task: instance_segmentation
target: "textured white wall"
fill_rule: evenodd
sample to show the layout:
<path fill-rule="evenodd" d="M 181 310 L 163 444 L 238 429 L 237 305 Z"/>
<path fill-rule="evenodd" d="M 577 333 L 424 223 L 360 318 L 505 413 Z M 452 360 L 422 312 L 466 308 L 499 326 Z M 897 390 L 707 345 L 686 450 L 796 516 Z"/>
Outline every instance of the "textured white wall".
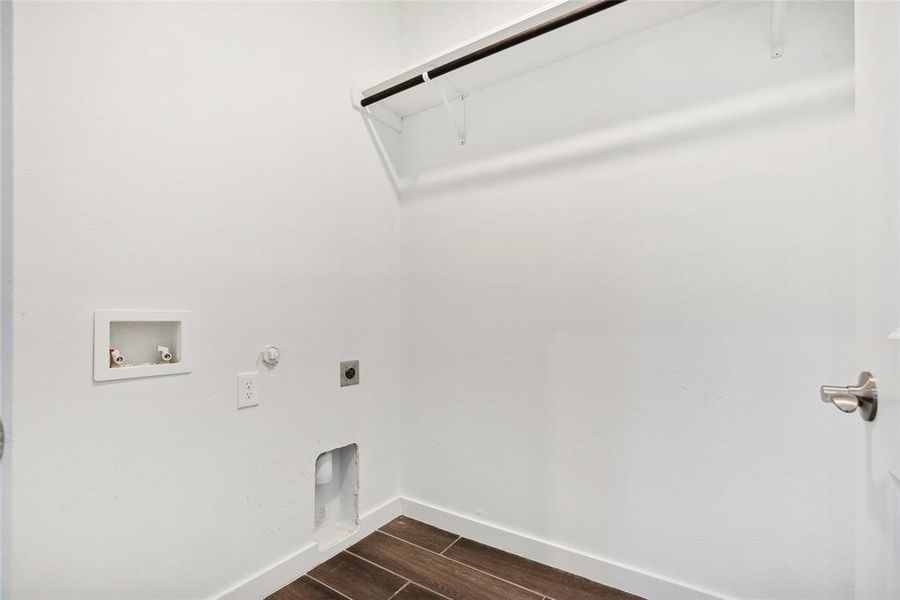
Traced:
<path fill-rule="evenodd" d="M 470 95 L 468 145 L 458 148 L 440 108 L 405 119 L 405 169 L 419 181 L 402 204 L 404 467 L 401 485 L 404 495 L 676 581 L 737 598 L 850 598 L 853 592 L 853 425 L 843 415 L 820 404 L 817 386 L 836 377 L 850 377 L 854 316 L 853 295 L 832 292 L 855 287 L 853 251 L 833 240 L 855 217 L 846 146 L 854 112 L 844 74 L 853 57 L 849 5 L 792 5 L 787 53 L 778 63 L 768 57 L 768 4 L 728 3 Z"/>
<path fill-rule="evenodd" d="M 397 204 L 358 116 L 348 108 L 348 89 L 354 82 L 372 79 L 398 61 L 397 6 L 389 3 L 237 3 L 26 2 L 15 5 L 16 134 L 15 449 L 13 492 L 13 597 L 24 600 L 76 598 L 209 598 L 312 542 L 314 459 L 321 450 L 356 442 L 360 445 L 363 513 L 396 495 L 396 287 L 394 245 Z M 189 375 L 97 384 L 91 380 L 92 312 L 99 308 L 188 309 L 194 311 L 194 371 Z M 268 342 L 282 347 L 282 365 L 260 376 L 261 407 L 235 410 L 235 373 L 253 369 L 257 352 Z M 363 385 L 338 389 L 338 361 L 361 358 Z"/>

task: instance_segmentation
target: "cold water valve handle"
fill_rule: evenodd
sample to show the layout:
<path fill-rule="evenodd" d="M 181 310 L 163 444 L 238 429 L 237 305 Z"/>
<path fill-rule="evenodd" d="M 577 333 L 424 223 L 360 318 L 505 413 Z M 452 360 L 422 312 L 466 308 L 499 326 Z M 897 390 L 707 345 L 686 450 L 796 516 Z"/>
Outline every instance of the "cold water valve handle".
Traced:
<path fill-rule="evenodd" d="M 847 413 L 854 412 L 858 408 L 863 421 L 872 421 L 876 418 L 878 401 L 876 381 L 870 372 L 862 372 L 859 377 L 859 383 L 855 386 L 821 386 L 820 391 L 822 402 L 832 403 L 840 410 Z"/>

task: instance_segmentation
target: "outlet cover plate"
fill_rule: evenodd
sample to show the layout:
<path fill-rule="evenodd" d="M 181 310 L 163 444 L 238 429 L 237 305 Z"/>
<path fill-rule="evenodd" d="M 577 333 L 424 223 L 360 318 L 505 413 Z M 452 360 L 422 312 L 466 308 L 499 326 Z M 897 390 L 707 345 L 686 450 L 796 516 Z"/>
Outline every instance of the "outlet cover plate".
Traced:
<path fill-rule="evenodd" d="M 259 373 L 256 371 L 250 372 L 237 373 L 237 386 L 236 390 L 237 398 L 237 409 L 255 406 L 259 405 L 259 394 L 257 378 Z"/>

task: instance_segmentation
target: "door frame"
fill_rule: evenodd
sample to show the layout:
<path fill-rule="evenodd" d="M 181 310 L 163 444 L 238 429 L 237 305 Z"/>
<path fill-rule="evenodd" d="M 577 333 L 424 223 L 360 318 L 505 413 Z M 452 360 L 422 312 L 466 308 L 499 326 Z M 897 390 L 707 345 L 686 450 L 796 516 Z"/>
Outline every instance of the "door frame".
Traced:
<path fill-rule="evenodd" d="M 0 458 L 0 599 L 11 599 L 10 546 L 10 530 L 11 506 L 9 490 L 10 486 L 10 423 L 12 403 L 13 291 L 13 134 L 12 52 L 13 48 L 13 3 L 9 0 L 0 0 L 0 416 L 5 430 L 3 454 Z"/>

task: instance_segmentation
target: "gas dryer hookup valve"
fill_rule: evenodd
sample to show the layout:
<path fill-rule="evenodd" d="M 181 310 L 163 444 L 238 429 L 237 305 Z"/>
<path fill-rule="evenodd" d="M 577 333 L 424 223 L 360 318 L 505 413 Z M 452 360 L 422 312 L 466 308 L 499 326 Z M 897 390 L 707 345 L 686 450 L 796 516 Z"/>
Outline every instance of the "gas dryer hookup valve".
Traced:
<path fill-rule="evenodd" d="M 262 361 L 267 367 L 273 368 L 278 365 L 280 358 L 280 352 L 277 346 L 271 345 L 263 349 L 260 355 Z"/>

